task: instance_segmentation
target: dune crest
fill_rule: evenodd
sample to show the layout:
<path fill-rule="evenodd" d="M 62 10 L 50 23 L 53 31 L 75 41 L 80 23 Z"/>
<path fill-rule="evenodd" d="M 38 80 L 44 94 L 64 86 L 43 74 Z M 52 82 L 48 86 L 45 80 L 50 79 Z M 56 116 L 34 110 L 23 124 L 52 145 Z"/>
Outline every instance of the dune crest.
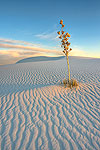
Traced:
<path fill-rule="evenodd" d="M 36 57 L 31 57 L 23 59 L 22 59 L 15 63 L 21 63 L 34 62 L 45 61 L 49 61 L 58 60 L 64 58 L 64 56 L 56 57 L 51 57 L 43 56 L 40 56 Z"/>

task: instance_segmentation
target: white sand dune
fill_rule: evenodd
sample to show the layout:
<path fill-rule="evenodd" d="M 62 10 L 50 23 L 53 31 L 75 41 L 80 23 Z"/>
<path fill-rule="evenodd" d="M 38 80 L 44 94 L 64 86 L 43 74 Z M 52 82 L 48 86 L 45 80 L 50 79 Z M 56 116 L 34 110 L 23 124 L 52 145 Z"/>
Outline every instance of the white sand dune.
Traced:
<path fill-rule="evenodd" d="M 0 102 L 1 118 L 0 129 L 1 134 L 0 138 L 1 144 L 1 150 L 39 150 L 100 150 L 100 59 L 87 59 L 83 58 L 71 57 L 70 59 L 71 77 L 76 79 L 79 83 L 79 87 L 72 89 L 64 88 L 63 86 L 59 85 L 59 81 L 65 78 L 65 67 L 67 71 L 66 60 L 64 59 L 53 61 L 32 62 L 28 63 L 8 65 L 4 66 L 0 66 Z"/>
<path fill-rule="evenodd" d="M 40 56 L 36 57 L 31 57 L 22 59 L 15 63 L 22 63 L 31 62 L 44 61 L 49 61 L 58 60 L 64 58 L 64 56 L 56 57 L 51 57 L 43 56 Z"/>

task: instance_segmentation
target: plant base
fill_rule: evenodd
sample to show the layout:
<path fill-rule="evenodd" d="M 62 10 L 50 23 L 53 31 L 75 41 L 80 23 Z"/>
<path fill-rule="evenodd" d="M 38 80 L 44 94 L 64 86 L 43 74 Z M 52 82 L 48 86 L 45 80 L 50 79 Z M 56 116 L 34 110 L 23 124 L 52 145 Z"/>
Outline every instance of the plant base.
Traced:
<path fill-rule="evenodd" d="M 68 79 L 64 79 L 63 81 L 64 87 L 68 87 L 72 88 L 73 87 L 77 87 L 78 85 L 77 81 L 75 79 L 71 79 L 70 82 Z"/>

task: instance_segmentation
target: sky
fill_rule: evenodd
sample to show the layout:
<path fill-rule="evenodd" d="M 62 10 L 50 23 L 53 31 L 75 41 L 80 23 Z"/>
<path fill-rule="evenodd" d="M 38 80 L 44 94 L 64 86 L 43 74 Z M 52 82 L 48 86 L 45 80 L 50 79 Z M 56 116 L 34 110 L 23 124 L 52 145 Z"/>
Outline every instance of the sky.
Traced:
<path fill-rule="evenodd" d="M 71 37 L 69 41 L 73 50 L 70 52 L 70 56 L 76 56 L 91 57 L 100 58 L 100 0 L 63 0 L 8 0 L 2 0 L 0 3 L 0 65 L 2 65 L 14 63 L 19 60 L 24 58 L 38 56 L 59 56 L 63 55 L 63 50 L 61 47 L 61 42 L 58 37 L 57 33 L 61 28 L 59 22 L 62 18 L 65 25 L 65 31 L 70 33 Z"/>

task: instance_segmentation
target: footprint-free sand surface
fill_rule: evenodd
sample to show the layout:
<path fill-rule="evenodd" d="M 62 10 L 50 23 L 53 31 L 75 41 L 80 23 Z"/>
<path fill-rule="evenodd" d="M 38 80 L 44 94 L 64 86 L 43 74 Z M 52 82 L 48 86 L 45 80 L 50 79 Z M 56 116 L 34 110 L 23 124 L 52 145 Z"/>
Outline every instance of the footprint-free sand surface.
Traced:
<path fill-rule="evenodd" d="M 79 83 L 79 87 L 71 89 L 65 88 L 59 84 L 61 79 L 62 81 L 68 73 L 67 71 L 66 60 L 65 58 L 58 60 L 49 61 L 33 62 L 0 66 L 0 111 L 1 111 L 0 115 L 1 119 L 0 124 L 0 133 L 1 150 L 88 150 L 100 150 L 100 59 L 92 59 L 86 58 L 70 57 L 71 78 L 76 79 Z"/>

